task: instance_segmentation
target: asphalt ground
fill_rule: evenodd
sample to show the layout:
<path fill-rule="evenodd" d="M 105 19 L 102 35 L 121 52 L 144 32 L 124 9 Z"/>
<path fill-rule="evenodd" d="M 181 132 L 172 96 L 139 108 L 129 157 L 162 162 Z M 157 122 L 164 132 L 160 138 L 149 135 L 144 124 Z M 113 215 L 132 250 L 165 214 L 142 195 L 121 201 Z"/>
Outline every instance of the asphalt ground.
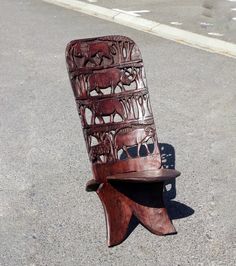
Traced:
<path fill-rule="evenodd" d="M 236 1 L 232 0 L 164 0 L 142 0 L 138 1 L 132 0 L 108 0 L 81 0 L 88 3 L 90 3 L 112 9 L 119 9 L 126 12 L 147 10 L 151 12 L 142 12 L 137 14 L 144 18 L 175 27 L 203 35 L 231 42 L 236 43 Z"/>
<path fill-rule="evenodd" d="M 236 145 L 235 74 L 236 60 L 185 46 L 99 19 L 34 0 L 10 1 L 2 0 L 0 12 L 1 53 L 0 137 L 0 266 L 32 265 L 198 265 L 235 265 L 235 221 L 235 181 Z M 176 181 L 176 197 L 168 200 L 168 209 L 179 234 L 160 238 L 152 234 L 140 225 L 135 229 L 125 242 L 114 248 L 107 248 L 105 239 L 106 235 L 105 221 L 102 207 L 96 194 L 85 192 L 85 183 L 91 176 L 91 172 L 81 128 L 67 74 L 65 64 L 64 52 L 66 44 L 72 39 L 106 35 L 119 34 L 130 36 L 139 46 L 143 55 L 151 98 L 152 107 L 158 130 L 159 142 L 171 144 L 175 149 L 176 169 L 183 173 Z"/>

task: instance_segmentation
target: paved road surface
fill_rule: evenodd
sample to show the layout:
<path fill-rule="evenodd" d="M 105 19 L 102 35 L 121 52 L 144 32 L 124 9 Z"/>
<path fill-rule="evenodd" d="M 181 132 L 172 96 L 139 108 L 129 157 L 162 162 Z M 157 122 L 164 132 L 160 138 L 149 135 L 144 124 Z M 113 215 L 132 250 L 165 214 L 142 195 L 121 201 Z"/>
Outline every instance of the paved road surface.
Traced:
<path fill-rule="evenodd" d="M 2 0 L 0 12 L 1 53 L 0 136 L 0 266 L 41 265 L 108 265 L 235 265 L 235 169 L 236 157 L 235 133 L 236 121 L 235 98 L 235 76 L 236 60 L 174 43 L 144 33 L 35 0 Z M 176 183 L 176 198 L 168 203 L 170 213 L 178 232 L 176 236 L 157 237 L 139 225 L 122 245 L 108 249 L 105 242 L 105 223 L 102 207 L 95 193 L 86 193 L 84 187 L 91 173 L 81 129 L 65 67 L 64 52 L 66 43 L 71 39 L 108 34 L 121 34 L 130 36 L 138 43 L 143 53 L 152 101 L 153 110 L 158 128 L 159 142 L 173 144 L 176 154 L 176 168 L 183 173 Z"/>
<path fill-rule="evenodd" d="M 138 1 L 132 0 L 126 1 L 128 0 L 81 0 L 83 1 L 98 5 L 112 9 L 119 9 L 125 11 L 138 11 L 147 10 L 151 12 L 145 12 L 137 13 L 144 18 L 152 20 L 182 29 L 208 36 L 213 37 L 231 42 L 236 43 L 236 0 L 164 0 L 142 0 Z"/>

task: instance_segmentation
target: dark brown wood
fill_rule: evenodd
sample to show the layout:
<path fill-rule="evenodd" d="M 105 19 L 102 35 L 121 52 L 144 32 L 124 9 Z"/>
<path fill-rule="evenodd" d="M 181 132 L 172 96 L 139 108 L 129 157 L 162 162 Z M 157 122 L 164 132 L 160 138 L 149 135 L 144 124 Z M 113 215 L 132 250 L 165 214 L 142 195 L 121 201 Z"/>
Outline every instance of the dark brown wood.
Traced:
<path fill-rule="evenodd" d="M 108 245 L 112 246 L 121 242 L 127 234 L 128 226 L 133 215 L 137 217 L 143 225 L 153 232 L 160 235 L 174 233 L 175 230 L 169 219 L 162 200 L 163 181 L 177 177 L 181 174 L 174 170 L 162 169 L 160 153 L 157 140 L 156 128 L 154 122 L 146 80 L 142 57 L 137 45 L 129 37 L 119 36 L 107 36 L 95 38 L 76 40 L 69 43 L 66 49 L 66 58 L 69 75 L 83 129 L 84 136 L 93 173 L 93 179 L 86 184 L 86 191 L 96 191 L 102 202 L 106 215 L 108 235 Z M 145 206 L 131 199 L 110 182 L 116 181 L 122 181 L 123 186 L 128 187 L 124 182 L 139 183 L 155 183 L 156 193 L 156 200 L 163 206 L 155 207 Z M 150 198 L 155 201 L 155 196 Z M 148 198 L 148 192 L 144 196 Z"/>

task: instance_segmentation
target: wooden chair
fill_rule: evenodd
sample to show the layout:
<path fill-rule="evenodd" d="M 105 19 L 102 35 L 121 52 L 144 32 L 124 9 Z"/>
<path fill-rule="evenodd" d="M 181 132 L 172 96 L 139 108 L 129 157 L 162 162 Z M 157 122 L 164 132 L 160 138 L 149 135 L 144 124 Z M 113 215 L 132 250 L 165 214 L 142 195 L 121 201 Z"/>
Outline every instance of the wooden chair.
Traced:
<path fill-rule="evenodd" d="M 169 218 L 162 199 L 164 181 L 175 178 L 181 174 L 177 171 L 172 169 L 164 169 L 162 166 L 156 131 L 150 101 L 142 58 L 138 47 L 130 38 L 123 36 L 105 36 L 95 38 L 83 39 L 71 41 L 66 47 L 66 58 L 69 76 L 82 126 L 88 153 L 92 166 L 93 177 L 86 185 L 86 191 L 96 191 L 103 205 L 106 218 L 108 246 L 113 246 L 122 242 L 129 233 L 133 215 L 150 231 L 158 235 L 164 235 L 177 233 Z"/>

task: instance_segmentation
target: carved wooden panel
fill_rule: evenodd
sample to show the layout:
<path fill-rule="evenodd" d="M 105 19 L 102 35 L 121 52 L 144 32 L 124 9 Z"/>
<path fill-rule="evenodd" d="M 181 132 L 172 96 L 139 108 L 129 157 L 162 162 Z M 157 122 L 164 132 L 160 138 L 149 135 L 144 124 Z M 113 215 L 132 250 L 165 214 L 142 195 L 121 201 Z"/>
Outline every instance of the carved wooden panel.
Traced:
<path fill-rule="evenodd" d="M 120 160 L 128 160 L 132 164 L 144 163 L 141 157 L 150 157 L 145 161 L 151 166 L 155 160 L 156 166 L 153 168 L 160 168 L 160 155 L 157 143 L 157 138 L 144 69 L 143 62 L 140 52 L 137 46 L 131 39 L 121 36 L 108 36 L 83 40 L 72 41 L 67 47 L 66 54 L 69 76 L 76 100 L 78 110 L 81 120 L 85 139 L 90 160 L 96 170 L 98 164 L 113 163 L 113 170 L 116 163 L 121 166 Z M 126 165 L 127 161 L 122 163 Z"/>

